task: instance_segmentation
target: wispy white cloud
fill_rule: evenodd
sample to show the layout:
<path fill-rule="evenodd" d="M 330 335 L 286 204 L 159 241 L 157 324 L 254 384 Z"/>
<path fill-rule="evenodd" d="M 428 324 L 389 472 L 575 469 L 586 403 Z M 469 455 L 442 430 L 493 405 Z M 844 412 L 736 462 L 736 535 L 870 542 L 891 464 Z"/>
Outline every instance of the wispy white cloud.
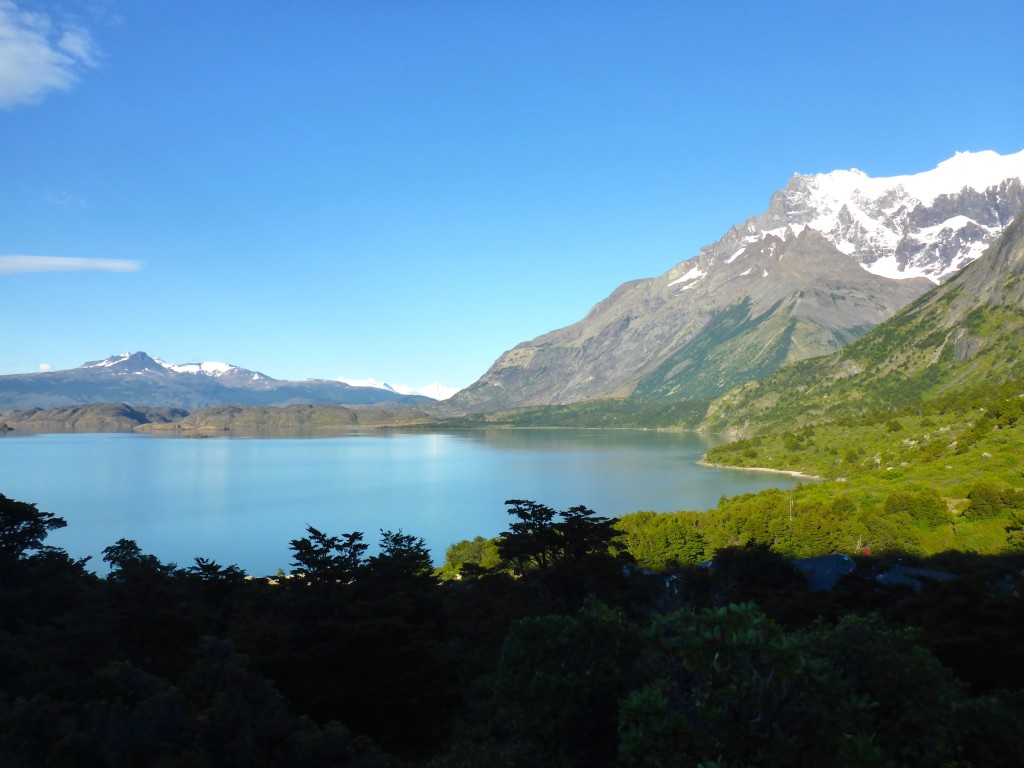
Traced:
<path fill-rule="evenodd" d="M 72 271 L 93 271 L 136 272 L 142 268 L 142 263 L 134 260 L 81 258 L 42 256 L 9 255 L 0 257 L 0 275 L 26 273 Z"/>
<path fill-rule="evenodd" d="M 38 363 L 38 372 L 52 372 L 53 368 L 51 364 L 47 363 Z"/>
<path fill-rule="evenodd" d="M 0 108 L 24 104 L 38 103 L 49 90 L 68 90 L 78 79 L 83 69 L 96 65 L 97 50 L 89 31 L 73 24 L 56 23 L 48 14 L 23 10 L 12 0 L 0 0 Z"/>
<path fill-rule="evenodd" d="M 59 192 L 46 195 L 46 201 L 55 206 L 68 209 L 84 209 L 89 208 L 89 204 L 87 200 L 81 197 L 65 192 Z"/>

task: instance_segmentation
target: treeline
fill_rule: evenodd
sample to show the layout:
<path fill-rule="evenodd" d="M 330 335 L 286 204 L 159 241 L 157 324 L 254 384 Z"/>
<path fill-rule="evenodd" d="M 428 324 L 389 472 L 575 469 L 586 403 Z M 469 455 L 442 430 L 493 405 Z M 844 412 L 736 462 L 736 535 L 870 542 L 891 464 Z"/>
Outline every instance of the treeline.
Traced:
<path fill-rule="evenodd" d="M 434 573 L 421 538 L 383 530 L 378 554 L 368 557 L 362 533 L 332 534 L 311 528 L 291 542 L 292 573 L 279 579 L 248 578 L 240 569 L 199 558 L 186 568 L 162 562 L 124 538 L 102 552 L 110 573 L 100 577 L 44 540 L 65 521 L 30 504 L 0 497 L 0 764 L 7 766 L 677 766 L 1015 766 L 1024 747 L 1024 616 L 1020 598 L 1022 557 L 970 558 L 944 564 L 961 577 L 923 589 L 882 587 L 866 575 L 871 557 L 830 592 L 811 592 L 786 558 L 764 546 L 726 547 L 715 552 L 714 567 L 641 568 L 619 523 L 580 506 L 560 511 L 527 499 L 509 501 L 510 524 L 501 537 L 456 544 L 442 574 Z"/>
<path fill-rule="evenodd" d="M 716 507 L 703 513 L 684 511 L 672 513 L 639 512 L 625 515 L 616 523 L 626 549 L 645 567 L 662 568 L 696 564 L 711 558 L 716 551 L 729 546 L 763 545 L 787 557 L 807 557 L 835 552 L 848 554 L 897 552 L 926 557 L 950 550 L 981 551 L 987 554 L 1024 551 L 1024 494 L 1012 488 L 982 483 L 972 484 L 968 498 L 956 500 L 960 508 L 951 510 L 949 500 L 928 486 L 909 483 L 891 489 L 854 491 L 837 485 L 805 485 L 789 491 L 771 490 L 720 499 Z"/>

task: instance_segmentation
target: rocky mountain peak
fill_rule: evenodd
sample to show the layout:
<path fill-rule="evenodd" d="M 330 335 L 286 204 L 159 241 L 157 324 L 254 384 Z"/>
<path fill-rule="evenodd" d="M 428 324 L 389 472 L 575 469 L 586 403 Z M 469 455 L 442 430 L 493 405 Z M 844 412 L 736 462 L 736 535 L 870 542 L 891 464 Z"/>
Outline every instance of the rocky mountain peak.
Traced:
<path fill-rule="evenodd" d="M 449 401 L 453 410 L 467 412 L 533 405 L 559 404 L 600 397 L 688 398 L 713 396 L 738 383 L 767 374 L 783 364 L 835 351 L 977 258 L 1024 208 L 1024 151 L 1004 157 L 993 152 L 960 153 L 926 173 L 877 179 L 857 170 L 791 177 L 785 188 L 772 195 L 767 210 L 736 225 L 694 257 L 676 265 L 658 278 L 627 282 L 598 304 L 579 322 L 520 344 L 500 357 L 482 378 Z"/>
<path fill-rule="evenodd" d="M 911 175 L 874 178 L 856 169 L 813 175 L 797 175 L 790 179 L 786 187 L 773 195 L 766 212 L 746 223 L 742 237 L 753 238 L 765 232 L 783 233 L 808 226 L 822 233 L 838 249 L 850 255 L 872 273 L 894 278 L 926 277 L 936 284 L 977 258 L 1024 207 L 1024 151 L 1006 156 L 991 152 L 961 152 L 929 171 Z"/>
<path fill-rule="evenodd" d="M 162 373 L 165 369 L 164 365 L 144 352 L 140 351 L 135 353 L 127 352 L 109 357 L 103 360 L 86 362 L 79 369 L 106 369 L 112 373 L 128 374 L 147 373 Z"/>

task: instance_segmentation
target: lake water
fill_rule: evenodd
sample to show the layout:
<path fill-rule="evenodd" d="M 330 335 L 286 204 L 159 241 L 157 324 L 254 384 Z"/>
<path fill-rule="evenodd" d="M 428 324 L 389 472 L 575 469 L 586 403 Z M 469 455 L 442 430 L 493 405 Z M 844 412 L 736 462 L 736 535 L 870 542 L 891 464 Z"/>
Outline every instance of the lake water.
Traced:
<path fill-rule="evenodd" d="M 135 539 L 144 551 L 185 567 L 198 555 L 238 566 L 257 576 L 290 569 L 289 540 L 304 536 L 307 523 L 331 535 L 362 530 L 373 553 L 380 529 L 397 530 L 423 537 L 439 564 L 449 543 L 479 535 L 493 537 L 507 528 L 506 498 L 531 499 L 561 510 L 581 503 L 608 517 L 641 510 L 666 511 L 713 508 L 720 496 L 794 485 L 796 481 L 784 475 L 704 468 L 694 464 L 716 440 L 703 435 L 626 430 L 503 430 L 428 433 L 365 432 L 329 438 L 174 438 L 129 434 L 62 434 L 0 437 L 0 493 L 65 518 L 69 526 L 51 535 L 47 542 L 65 548 L 73 557 L 93 556 L 92 569 L 106 571 L 100 552 L 121 537 Z"/>

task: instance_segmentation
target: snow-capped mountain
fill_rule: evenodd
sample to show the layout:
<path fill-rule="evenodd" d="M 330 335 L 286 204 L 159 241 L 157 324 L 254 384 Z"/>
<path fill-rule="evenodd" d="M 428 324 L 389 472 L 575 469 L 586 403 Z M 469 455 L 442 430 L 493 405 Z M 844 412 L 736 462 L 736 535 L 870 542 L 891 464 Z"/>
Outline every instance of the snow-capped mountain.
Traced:
<path fill-rule="evenodd" d="M 439 401 L 447 400 L 460 390 L 455 387 L 446 386 L 438 382 L 432 383 L 418 388 L 405 385 L 394 385 L 371 378 L 367 379 L 353 379 L 340 376 L 337 380 L 351 386 L 376 388 L 404 395 L 421 395 Z"/>
<path fill-rule="evenodd" d="M 1024 207 L 1024 150 L 1004 157 L 992 151 L 958 153 L 932 170 L 913 175 L 873 178 L 856 169 L 792 177 L 786 188 L 773 194 L 767 211 L 733 228 L 719 242 L 705 248 L 688 272 L 705 267 L 712 260 L 723 259 L 730 263 L 743 257 L 749 247 L 771 234 L 786 241 L 808 227 L 821 233 L 829 242 L 874 274 L 894 278 L 927 277 L 935 284 L 977 258 Z M 693 283 L 693 275 L 681 283 Z"/>
<path fill-rule="evenodd" d="M 267 375 L 222 362 L 210 362 L 175 364 L 140 353 L 125 352 L 99 361 L 93 361 L 83 364 L 79 369 L 107 369 L 115 375 L 169 372 L 216 379 L 225 386 L 255 386 L 265 388 L 274 380 Z"/>
<path fill-rule="evenodd" d="M 216 405 L 369 404 L 386 402 L 419 405 L 431 402 L 430 398 L 365 386 L 354 386 L 338 381 L 310 379 L 297 382 L 275 379 L 265 374 L 225 363 L 209 362 L 178 364 L 169 363 L 141 352 L 119 354 L 102 360 L 88 362 L 77 368 L 67 370 L 0 376 L 0 409 L 50 408 L 62 406 L 96 403 L 125 403 L 138 406 L 185 408 L 198 408 Z"/>
<path fill-rule="evenodd" d="M 584 320 L 521 344 L 503 354 L 481 378 L 448 401 L 455 412 L 486 411 L 519 406 L 568 403 L 597 397 L 685 398 L 713 396 L 742 381 L 760 377 L 786 363 L 831 352 L 858 337 L 939 282 L 978 257 L 1024 208 L 1024 153 L 1002 156 L 993 152 L 959 153 L 929 172 L 877 179 L 855 170 L 792 177 L 786 187 L 772 195 L 767 210 L 733 227 L 720 239 L 658 277 L 627 282 L 593 308 Z"/>

